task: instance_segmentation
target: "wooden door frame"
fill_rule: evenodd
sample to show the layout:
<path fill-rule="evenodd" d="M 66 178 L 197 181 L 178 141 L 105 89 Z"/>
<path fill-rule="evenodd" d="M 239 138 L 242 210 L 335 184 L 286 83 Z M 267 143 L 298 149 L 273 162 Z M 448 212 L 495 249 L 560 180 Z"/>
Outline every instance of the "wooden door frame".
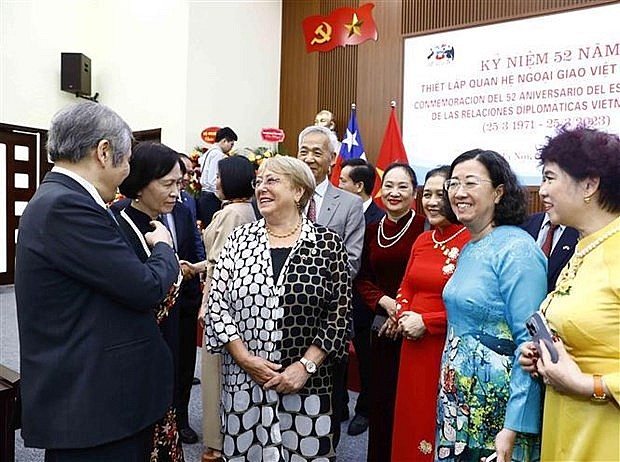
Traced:
<path fill-rule="evenodd" d="M 52 164 L 48 163 L 47 158 L 47 151 L 46 147 L 48 130 L 4 123 L 0 123 L 0 131 L 9 132 L 15 132 L 37 133 L 40 135 L 38 148 L 39 154 L 39 167 L 37 181 L 37 188 L 47 172 L 51 170 Z"/>
<path fill-rule="evenodd" d="M 1 206 L 5 208 L 6 218 L 6 242 L 2 243 L 6 250 L 7 267 L 6 272 L 0 273 L 0 284 L 10 284 L 14 283 L 15 257 L 16 246 L 15 241 L 15 233 L 19 226 L 20 216 L 16 216 L 15 203 L 20 202 L 28 202 L 34 194 L 39 185 L 47 167 L 47 158 L 45 148 L 47 137 L 47 131 L 29 127 L 0 123 L 0 132 L 8 147 L 6 154 L 6 184 L 4 185 L 6 194 L 6 203 Z M 30 152 L 27 161 L 15 160 L 15 145 L 27 145 Z M 28 184 L 26 189 L 15 187 L 15 175 L 19 174 L 28 174 Z"/>

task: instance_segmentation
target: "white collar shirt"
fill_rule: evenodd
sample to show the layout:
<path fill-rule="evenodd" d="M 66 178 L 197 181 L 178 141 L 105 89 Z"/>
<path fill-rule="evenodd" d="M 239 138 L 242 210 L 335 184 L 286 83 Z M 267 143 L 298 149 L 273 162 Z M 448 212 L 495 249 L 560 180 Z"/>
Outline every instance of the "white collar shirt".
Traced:
<path fill-rule="evenodd" d="M 84 178 L 78 174 L 70 170 L 58 166 L 54 166 L 51 171 L 55 173 L 59 173 L 67 176 L 71 178 L 80 184 L 92 197 L 98 205 L 105 209 L 107 208 L 106 204 L 103 200 L 96 188 L 88 181 Z"/>

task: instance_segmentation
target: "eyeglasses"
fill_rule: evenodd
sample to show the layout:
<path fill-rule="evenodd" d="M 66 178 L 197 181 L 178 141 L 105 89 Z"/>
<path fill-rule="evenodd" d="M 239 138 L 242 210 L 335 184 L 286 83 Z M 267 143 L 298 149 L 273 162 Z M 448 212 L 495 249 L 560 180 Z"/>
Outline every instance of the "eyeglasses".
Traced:
<path fill-rule="evenodd" d="M 457 179 L 449 179 L 444 182 L 444 189 L 450 192 L 455 192 L 458 188 L 462 186 L 465 191 L 470 191 L 480 186 L 482 182 L 487 182 L 491 183 L 493 181 L 477 177 L 473 175 L 468 175 L 463 183 Z"/>
<path fill-rule="evenodd" d="M 281 179 L 276 177 L 270 177 L 265 179 L 261 178 L 256 178 L 251 181 L 251 184 L 254 189 L 258 189 L 261 185 L 265 185 L 266 187 L 270 188 L 281 182 Z"/>

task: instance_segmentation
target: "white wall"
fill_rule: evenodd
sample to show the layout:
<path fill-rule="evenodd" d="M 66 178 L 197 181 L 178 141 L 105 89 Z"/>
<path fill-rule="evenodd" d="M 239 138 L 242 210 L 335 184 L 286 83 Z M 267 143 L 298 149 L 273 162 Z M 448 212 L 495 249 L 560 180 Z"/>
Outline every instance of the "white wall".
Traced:
<path fill-rule="evenodd" d="M 60 52 L 80 52 L 92 59 L 92 91 L 100 93 L 99 101 L 110 106 L 122 115 L 134 130 L 162 128 L 162 141 L 177 150 L 191 151 L 193 147 L 201 143 L 200 132 L 209 125 L 229 125 L 239 134 L 239 147 L 261 145 L 260 128 L 277 126 L 279 106 L 279 90 L 281 19 L 281 0 L 259 1 L 134 0 L 0 0 L 0 122 L 46 129 L 54 113 L 64 105 L 77 100 L 74 96 L 60 90 Z"/>
<path fill-rule="evenodd" d="M 113 108 L 136 130 L 162 128 L 162 142 L 179 151 L 190 152 L 197 145 L 203 145 L 199 135 L 203 129 L 211 125 L 230 126 L 239 134 L 238 148 L 264 145 L 260 138 L 260 128 L 277 127 L 279 108 L 280 40 L 281 36 L 281 0 L 244 1 L 152 0 L 0 0 L 0 122 L 37 128 L 48 128 L 52 115 L 65 105 L 76 101 L 75 96 L 60 90 L 60 68 L 61 52 L 80 52 L 91 58 L 92 92 L 100 92 L 99 101 Z M 0 241 L 5 242 L 6 217 L 0 212 Z M 0 174 L 0 200 L 6 196 L 6 178 Z M 0 246 L 0 268 L 6 265 L 4 246 Z M 0 156 L 0 171 L 5 171 L 4 157 Z"/>
<path fill-rule="evenodd" d="M 77 51 L 82 52 L 92 58 L 95 51 L 93 40 L 96 34 L 88 34 L 91 15 L 87 1 L 0 0 L 0 122 L 30 126 L 38 128 L 46 128 L 53 113 L 65 104 L 75 100 L 74 96 L 60 91 L 60 51 L 72 52 Z"/>
<path fill-rule="evenodd" d="M 265 145 L 260 136 L 260 129 L 270 127 L 278 127 L 279 113 L 280 48 L 281 40 L 281 1 L 249 1 L 190 1 L 188 63 L 187 86 L 188 90 L 186 136 L 186 147 L 201 145 L 200 134 L 203 129 L 210 126 L 230 126 L 240 137 L 235 149 Z"/>
<path fill-rule="evenodd" d="M 162 127 L 162 142 L 177 150 L 184 150 L 185 112 L 186 100 L 190 90 L 186 87 L 188 44 L 188 5 L 187 1 L 155 0 L 107 0 L 99 2 L 98 25 L 89 33 L 99 35 L 97 58 L 91 57 L 94 76 L 92 90 L 101 93 L 100 101 L 117 110 L 135 131 Z"/>

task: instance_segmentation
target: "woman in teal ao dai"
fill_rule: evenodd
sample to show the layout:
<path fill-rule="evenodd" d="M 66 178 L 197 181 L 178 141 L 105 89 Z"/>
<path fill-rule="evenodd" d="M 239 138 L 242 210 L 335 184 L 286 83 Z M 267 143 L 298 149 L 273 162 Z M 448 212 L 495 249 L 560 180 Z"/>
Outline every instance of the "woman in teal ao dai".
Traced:
<path fill-rule="evenodd" d="M 462 154 L 452 163 L 450 176 L 446 183 L 450 204 L 457 217 L 470 231 L 473 239 L 463 249 L 455 272 L 444 288 L 443 297 L 447 312 L 447 336 L 442 358 L 437 411 L 436 459 L 442 461 L 477 461 L 497 450 L 499 461 L 522 460 L 537 460 L 539 452 L 540 410 L 540 386 L 517 366 L 518 346 L 530 339 L 524 323 L 538 307 L 546 292 L 546 259 L 530 235 L 516 226 L 525 219 L 525 196 L 507 162 L 498 154 L 492 151 L 473 150 Z"/>

